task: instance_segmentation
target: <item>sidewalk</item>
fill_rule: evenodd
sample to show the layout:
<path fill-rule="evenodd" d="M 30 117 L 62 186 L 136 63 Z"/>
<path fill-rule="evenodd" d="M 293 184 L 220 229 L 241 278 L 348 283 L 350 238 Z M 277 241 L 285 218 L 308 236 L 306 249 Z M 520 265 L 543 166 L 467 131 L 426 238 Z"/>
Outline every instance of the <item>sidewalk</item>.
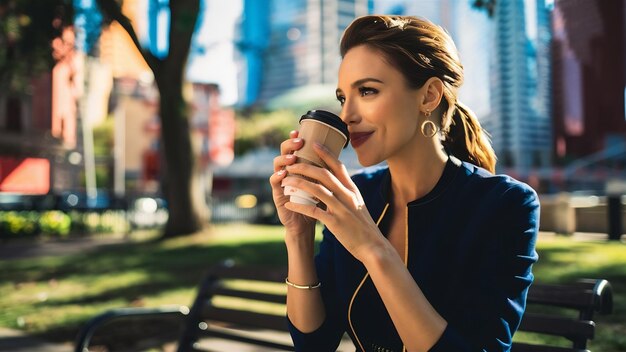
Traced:
<path fill-rule="evenodd" d="M 30 240 L 12 241 L 4 243 L 0 242 L 0 261 L 5 260 L 9 260 L 31 258 L 46 256 L 55 256 L 81 253 L 103 247 L 131 242 L 131 240 L 121 236 L 107 236 L 97 237 L 92 237 L 61 239 Z"/>

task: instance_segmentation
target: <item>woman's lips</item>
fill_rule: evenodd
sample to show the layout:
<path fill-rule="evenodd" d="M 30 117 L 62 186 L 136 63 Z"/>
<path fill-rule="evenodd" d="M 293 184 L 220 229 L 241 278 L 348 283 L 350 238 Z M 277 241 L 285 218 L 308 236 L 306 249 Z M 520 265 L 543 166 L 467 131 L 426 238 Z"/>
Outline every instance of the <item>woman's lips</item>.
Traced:
<path fill-rule="evenodd" d="M 356 149 L 357 148 L 368 140 L 370 136 L 375 132 L 372 131 L 370 132 L 358 132 L 350 133 L 350 140 L 352 147 Z"/>

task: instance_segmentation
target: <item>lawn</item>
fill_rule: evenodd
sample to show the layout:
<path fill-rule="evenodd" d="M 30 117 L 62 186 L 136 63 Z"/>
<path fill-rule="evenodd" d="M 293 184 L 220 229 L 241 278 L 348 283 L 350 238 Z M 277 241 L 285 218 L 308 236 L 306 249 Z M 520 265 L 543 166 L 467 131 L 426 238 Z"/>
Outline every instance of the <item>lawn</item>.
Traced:
<path fill-rule="evenodd" d="M 155 306 L 165 304 L 191 304 L 197 284 L 209 267 L 220 260 L 231 258 L 242 264 L 278 266 L 285 264 L 285 250 L 280 226 L 216 225 L 209 231 L 195 236 L 164 241 L 145 241 L 103 248 L 96 251 L 66 256 L 16 260 L 1 262 L 0 281 L 0 326 L 20 329 L 58 341 L 72 340 L 81 323 L 106 309 L 124 306 Z M 596 338 L 589 347 L 593 351 L 626 351 L 626 244 L 592 241 L 579 241 L 557 236 L 541 236 L 538 245 L 540 260 L 534 269 L 537 282 L 566 282 L 585 277 L 609 279 L 614 289 L 614 313 L 609 316 L 597 316 L 598 328 Z M 533 340 L 531 336 L 515 336 L 520 339 Z"/>

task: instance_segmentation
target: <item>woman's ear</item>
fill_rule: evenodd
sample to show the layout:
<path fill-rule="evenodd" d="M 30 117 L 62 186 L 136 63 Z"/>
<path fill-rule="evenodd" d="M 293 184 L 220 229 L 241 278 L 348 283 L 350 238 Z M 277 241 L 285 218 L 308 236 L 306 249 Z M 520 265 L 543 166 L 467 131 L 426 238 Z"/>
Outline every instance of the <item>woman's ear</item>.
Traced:
<path fill-rule="evenodd" d="M 428 111 L 432 112 L 438 107 L 443 97 L 443 89 L 444 91 L 443 82 L 438 77 L 432 77 L 426 81 L 422 88 L 423 93 L 420 111 Z"/>

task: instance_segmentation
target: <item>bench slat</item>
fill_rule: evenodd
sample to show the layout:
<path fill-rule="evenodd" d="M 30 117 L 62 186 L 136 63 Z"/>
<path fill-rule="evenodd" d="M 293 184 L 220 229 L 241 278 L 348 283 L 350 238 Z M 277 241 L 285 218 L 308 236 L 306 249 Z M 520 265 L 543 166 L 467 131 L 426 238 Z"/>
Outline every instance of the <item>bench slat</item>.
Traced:
<path fill-rule="evenodd" d="M 533 332 L 545 334 L 565 337 L 573 341 L 587 340 L 594 338 L 595 324 L 593 321 L 576 320 L 569 318 L 530 313 L 526 313 L 522 319 L 519 329 L 521 331 Z"/>
<path fill-rule="evenodd" d="M 516 343 L 518 342 L 512 344 L 511 352 L 590 352 L 589 350 L 585 349 L 570 348 L 564 347 L 549 346 L 537 345 L 522 343 Z"/>
<path fill-rule="evenodd" d="M 287 276 L 287 270 L 282 268 L 271 269 L 259 267 L 231 266 L 221 266 L 212 271 L 213 275 L 223 279 L 236 279 L 260 281 L 276 282 L 279 283 L 283 282 Z"/>
<path fill-rule="evenodd" d="M 268 347 L 274 350 L 295 351 L 295 348 L 291 345 L 282 344 L 280 343 L 262 339 L 258 339 L 253 337 L 245 336 L 241 334 L 227 332 L 222 330 L 213 330 L 209 329 L 202 331 L 202 335 L 209 337 L 223 338 L 224 339 L 241 342 L 258 346 Z"/>
<path fill-rule="evenodd" d="M 203 316 L 208 319 L 208 324 L 211 325 L 211 320 L 216 321 L 257 328 L 281 331 L 288 331 L 287 322 L 285 316 L 280 316 L 268 314 L 224 308 L 212 307 L 205 308 Z"/>
<path fill-rule="evenodd" d="M 594 292 L 590 289 L 564 286 L 560 285 L 531 285 L 527 299 L 528 304 L 538 304 L 562 307 L 576 309 L 587 309 L 594 306 L 595 299 Z"/>
<path fill-rule="evenodd" d="M 212 290 L 213 296 L 224 296 L 240 298 L 273 303 L 284 304 L 286 303 L 286 294 L 275 294 L 259 292 L 247 291 L 222 287 L 218 287 Z"/>

